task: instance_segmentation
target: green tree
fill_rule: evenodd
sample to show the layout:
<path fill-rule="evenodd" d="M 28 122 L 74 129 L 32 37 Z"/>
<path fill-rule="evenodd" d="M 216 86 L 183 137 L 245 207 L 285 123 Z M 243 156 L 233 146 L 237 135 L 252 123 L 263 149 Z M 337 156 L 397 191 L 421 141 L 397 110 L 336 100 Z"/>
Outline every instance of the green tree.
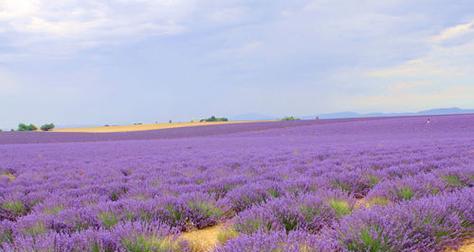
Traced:
<path fill-rule="evenodd" d="M 35 125 L 31 124 L 28 125 L 23 123 L 20 123 L 18 126 L 18 131 L 33 131 L 37 130 L 37 127 Z"/>
<path fill-rule="evenodd" d="M 55 128 L 55 125 L 52 123 L 48 123 L 50 124 L 45 124 L 40 127 L 41 130 L 44 131 L 49 131 Z"/>

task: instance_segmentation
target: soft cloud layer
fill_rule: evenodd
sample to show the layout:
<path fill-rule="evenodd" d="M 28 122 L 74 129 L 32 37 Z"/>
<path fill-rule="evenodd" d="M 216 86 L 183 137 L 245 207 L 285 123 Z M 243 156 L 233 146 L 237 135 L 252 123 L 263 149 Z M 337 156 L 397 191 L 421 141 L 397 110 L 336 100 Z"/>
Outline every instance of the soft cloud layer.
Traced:
<path fill-rule="evenodd" d="M 279 115 L 300 115 L 347 110 L 362 111 L 392 111 L 425 109 L 431 107 L 457 106 L 474 107 L 473 78 L 474 58 L 474 6 L 468 1 L 407 1 L 403 0 L 375 1 L 317 0 L 277 1 L 151 0 L 69 0 L 65 1 L 31 0 L 12 1 L 0 0 L 0 96 L 0 117 L 5 120 L 0 127 L 12 127 L 20 121 L 52 121 L 65 124 L 110 123 L 196 118 L 210 114 L 227 115 L 255 112 Z"/>
<path fill-rule="evenodd" d="M 474 21 L 469 22 L 461 24 L 450 27 L 444 30 L 439 34 L 433 38 L 434 41 L 439 42 L 461 37 L 470 34 L 474 33 Z"/>

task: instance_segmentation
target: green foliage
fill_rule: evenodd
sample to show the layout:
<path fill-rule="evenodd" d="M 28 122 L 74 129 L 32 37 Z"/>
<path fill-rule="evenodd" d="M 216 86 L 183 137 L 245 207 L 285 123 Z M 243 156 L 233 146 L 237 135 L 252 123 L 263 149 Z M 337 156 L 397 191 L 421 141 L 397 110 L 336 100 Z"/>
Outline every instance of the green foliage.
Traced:
<path fill-rule="evenodd" d="M 293 116 L 288 116 L 281 119 L 283 121 L 291 121 L 300 120 L 300 119 Z"/>
<path fill-rule="evenodd" d="M 368 202 L 369 206 L 379 205 L 384 206 L 390 203 L 390 202 L 387 198 L 383 197 L 373 197 L 375 198 L 371 198 Z"/>
<path fill-rule="evenodd" d="M 220 244 L 224 244 L 228 241 L 234 238 L 236 238 L 239 234 L 235 229 L 231 228 L 225 228 L 220 232 L 218 233 L 217 238 Z"/>
<path fill-rule="evenodd" d="M 48 123 L 50 124 L 45 124 L 40 127 L 41 130 L 44 131 L 49 131 L 55 128 L 55 125 L 52 123 Z"/>
<path fill-rule="evenodd" d="M 397 194 L 401 199 L 406 200 L 411 200 L 414 195 L 414 194 L 411 188 L 407 187 L 401 187 L 397 193 Z"/>
<path fill-rule="evenodd" d="M 183 219 L 183 215 L 181 211 L 175 209 L 173 205 L 167 205 L 165 208 L 170 214 L 172 218 L 173 223 L 177 223 L 181 220 Z"/>
<path fill-rule="evenodd" d="M 118 222 L 118 220 L 114 213 L 110 212 L 103 212 L 99 214 L 99 218 L 102 223 L 102 224 L 105 228 L 109 229 L 116 225 Z"/>
<path fill-rule="evenodd" d="M 7 242 L 9 243 L 13 242 L 13 231 L 11 230 L 5 230 L 2 232 L 0 232 L 0 244 Z"/>
<path fill-rule="evenodd" d="M 352 242 L 348 244 L 347 249 L 350 251 L 359 251 L 378 252 L 382 252 L 389 251 L 389 249 L 387 245 L 385 240 L 383 239 L 380 231 L 378 231 L 378 228 L 375 228 L 377 235 L 377 237 L 373 237 L 370 232 L 368 228 L 366 228 L 360 231 L 360 241 L 352 241 Z"/>
<path fill-rule="evenodd" d="M 8 202 L 4 202 L 1 206 L 3 209 L 7 210 L 12 213 L 19 216 L 23 214 L 25 211 L 26 210 L 24 204 L 20 201 L 12 201 Z"/>
<path fill-rule="evenodd" d="M 306 205 L 301 205 L 299 208 L 301 213 L 306 221 L 309 222 L 313 220 L 315 216 L 317 216 L 321 214 L 321 210 L 322 209 L 313 207 Z"/>
<path fill-rule="evenodd" d="M 269 193 L 271 197 L 276 198 L 280 197 L 281 193 L 277 190 L 273 188 L 269 188 L 271 189 L 268 189 L 268 193 Z"/>
<path fill-rule="evenodd" d="M 345 192 L 351 192 L 352 188 L 350 187 L 351 186 L 342 181 L 337 180 L 333 180 L 335 181 L 332 181 L 332 185 L 335 189 L 339 189 Z"/>
<path fill-rule="evenodd" d="M 344 201 L 345 200 L 331 199 L 329 202 L 329 206 L 334 210 L 337 216 L 338 217 L 342 217 L 342 216 L 350 214 L 352 210 L 348 202 Z"/>
<path fill-rule="evenodd" d="M 31 124 L 28 125 L 23 123 L 20 123 L 18 126 L 18 131 L 33 131 L 37 130 L 37 127 L 35 125 Z"/>
<path fill-rule="evenodd" d="M 450 186 L 455 187 L 461 187 L 465 186 L 465 184 L 458 176 L 454 175 L 446 175 L 441 178 Z"/>
<path fill-rule="evenodd" d="M 220 118 L 213 116 L 209 117 L 211 118 L 201 119 L 200 122 L 224 122 L 229 121 L 228 119 L 224 117 Z"/>
<path fill-rule="evenodd" d="M 204 215 L 205 217 L 210 218 L 212 217 L 217 218 L 221 217 L 223 215 L 223 211 L 219 208 L 210 203 L 204 202 L 193 202 L 195 201 L 187 203 L 192 210 L 196 210 Z"/>
<path fill-rule="evenodd" d="M 272 221 L 268 221 L 262 218 L 256 217 L 254 218 L 249 218 L 243 221 L 244 222 L 239 222 L 235 224 L 234 225 L 235 230 L 240 233 L 248 234 L 252 234 L 257 232 L 258 231 L 268 232 L 268 231 L 272 230 L 273 226 Z"/>
<path fill-rule="evenodd" d="M 160 252 L 180 250 L 177 248 L 173 248 L 173 247 L 170 241 L 166 241 L 165 239 L 161 239 L 156 237 L 149 237 L 140 235 L 132 239 L 125 239 L 121 242 L 126 249 L 126 251 L 133 252 Z"/>
<path fill-rule="evenodd" d="M 281 223 L 284 225 L 285 229 L 285 230 L 288 234 L 289 232 L 296 229 L 298 225 L 298 220 L 295 218 L 291 216 L 283 216 L 282 220 L 281 218 Z"/>
<path fill-rule="evenodd" d="M 377 176 L 372 175 L 368 175 L 369 185 L 371 187 L 375 186 L 380 180 Z"/>
<path fill-rule="evenodd" d="M 23 231 L 24 233 L 34 237 L 42 234 L 46 233 L 46 229 L 45 225 L 41 222 L 37 222 L 32 226 L 28 228 L 27 228 Z"/>
<path fill-rule="evenodd" d="M 101 251 L 100 246 L 97 242 L 95 242 L 92 244 L 91 251 L 94 252 L 99 252 Z"/>
<path fill-rule="evenodd" d="M 48 208 L 44 209 L 44 213 L 47 214 L 51 215 L 55 215 L 62 211 L 65 208 L 61 205 L 56 206 L 51 208 Z"/>

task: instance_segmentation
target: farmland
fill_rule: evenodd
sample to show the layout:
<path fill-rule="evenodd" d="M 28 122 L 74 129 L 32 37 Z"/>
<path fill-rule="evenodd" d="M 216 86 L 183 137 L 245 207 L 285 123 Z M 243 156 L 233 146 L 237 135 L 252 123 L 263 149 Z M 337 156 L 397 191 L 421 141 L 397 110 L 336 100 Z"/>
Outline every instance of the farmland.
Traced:
<path fill-rule="evenodd" d="M 218 125 L 120 133 L 0 132 L 0 251 L 267 251 L 442 251 L 459 246 L 474 236 L 474 115 L 430 117 L 417 117 L 271 122 Z M 209 245 L 196 244 L 193 239 L 182 238 L 200 230 L 207 230 L 216 236 Z"/>
<path fill-rule="evenodd" d="M 95 127 L 66 128 L 56 129 L 55 132 L 71 132 L 94 133 L 101 133 L 124 132 L 143 131 L 154 130 L 175 128 L 192 127 L 202 126 L 217 125 L 227 124 L 244 123 L 248 123 L 253 121 L 231 121 L 211 122 L 207 122 L 194 121 L 190 122 L 176 122 L 162 123 L 146 124 L 136 123 L 132 125 L 111 125 Z"/>

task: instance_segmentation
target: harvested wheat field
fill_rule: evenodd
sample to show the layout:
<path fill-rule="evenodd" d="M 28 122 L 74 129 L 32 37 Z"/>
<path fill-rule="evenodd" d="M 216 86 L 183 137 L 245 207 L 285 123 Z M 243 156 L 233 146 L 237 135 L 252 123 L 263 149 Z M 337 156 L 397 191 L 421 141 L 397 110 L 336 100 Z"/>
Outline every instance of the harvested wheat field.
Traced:
<path fill-rule="evenodd" d="M 228 121 L 224 122 L 186 122 L 164 123 L 144 124 L 122 125 L 116 125 L 93 127 L 65 128 L 54 129 L 53 133 L 54 132 L 65 132 L 88 133 L 104 133 L 123 132 L 144 131 L 165 129 L 187 127 L 205 126 L 245 123 L 256 122 L 258 121 Z"/>

